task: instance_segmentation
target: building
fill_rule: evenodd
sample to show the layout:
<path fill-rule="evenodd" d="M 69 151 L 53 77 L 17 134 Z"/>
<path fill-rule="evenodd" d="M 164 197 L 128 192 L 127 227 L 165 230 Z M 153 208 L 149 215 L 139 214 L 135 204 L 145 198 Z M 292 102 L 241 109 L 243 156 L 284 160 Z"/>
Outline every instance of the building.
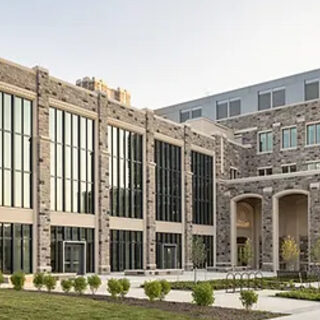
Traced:
<path fill-rule="evenodd" d="M 174 121 L 182 123 L 190 119 L 194 119 L 204 117 L 214 120 L 219 120 L 236 117 L 259 111 L 275 108 L 281 106 L 294 104 L 319 98 L 319 89 L 320 69 L 315 70 L 261 83 L 246 87 L 217 94 L 189 101 L 158 109 L 156 113 Z"/>
<path fill-rule="evenodd" d="M 131 96 L 129 92 L 125 89 L 119 88 L 119 87 L 116 89 L 108 87 L 108 86 L 103 80 L 99 80 L 94 77 L 90 78 L 91 77 L 85 77 L 76 81 L 76 85 L 89 90 L 95 91 L 99 91 L 104 92 L 107 96 L 109 98 L 117 101 L 124 105 L 129 106 L 131 105 Z"/>
<path fill-rule="evenodd" d="M 89 273 L 94 272 L 165 273 L 192 268 L 192 239 L 201 236 L 206 246 L 207 253 L 206 266 L 213 268 L 227 268 L 243 264 L 240 258 L 246 240 L 252 240 L 254 251 L 254 267 L 265 270 L 277 270 L 285 266 L 279 250 L 282 239 L 289 235 L 294 237 L 300 249 L 299 266 L 305 269 L 313 268 L 311 250 L 320 235 L 320 102 L 318 98 L 214 121 L 203 117 L 180 124 L 164 118 L 151 111 L 128 107 L 109 97 L 104 92 L 88 90 L 52 77 L 46 69 L 39 67 L 31 69 L 0 59 L 0 267 L 6 274 L 21 269 L 28 273 L 38 271 Z M 316 92 L 315 87 L 306 87 L 306 92 Z"/>
<path fill-rule="evenodd" d="M 181 125 L 159 117 L 151 110 L 140 110 L 126 106 L 110 98 L 105 92 L 88 90 L 52 77 L 46 69 L 39 67 L 29 69 L 0 58 L 0 239 L 0 267 L 6 274 L 21 269 L 27 273 L 38 271 L 89 273 L 93 272 L 106 273 L 112 271 L 143 272 L 166 272 L 173 269 L 189 269 L 191 265 L 191 249 L 193 236 L 202 236 L 207 248 L 207 266 L 215 265 L 215 138 L 198 132 L 187 125 Z"/>

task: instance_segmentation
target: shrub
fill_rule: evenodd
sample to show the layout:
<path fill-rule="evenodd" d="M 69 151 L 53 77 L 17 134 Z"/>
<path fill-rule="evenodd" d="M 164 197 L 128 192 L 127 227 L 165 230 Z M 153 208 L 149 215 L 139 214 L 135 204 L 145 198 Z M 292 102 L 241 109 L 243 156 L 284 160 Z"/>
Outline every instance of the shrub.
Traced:
<path fill-rule="evenodd" d="M 61 281 L 61 285 L 63 292 L 68 293 L 69 293 L 72 288 L 73 284 L 73 281 L 69 279 L 65 279 Z"/>
<path fill-rule="evenodd" d="M 22 290 L 24 286 L 26 278 L 25 279 L 25 274 L 21 271 L 16 271 L 18 272 L 14 272 L 10 279 L 11 279 L 11 282 L 15 290 Z"/>
<path fill-rule="evenodd" d="M 33 281 L 34 287 L 38 289 L 40 291 L 41 289 L 44 285 L 44 273 L 40 272 L 37 272 L 34 276 Z"/>
<path fill-rule="evenodd" d="M 149 299 L 151 301 L 155 301 L 153 300 L 158 299 L 161 297 L 161 293 L 162 287 L 160 283 L 161 282 L 155 280 L 155 281 L 144 282 L 144 291 L 146 295 Z"/>
<path fill-rule="evenodd" d="M 200 306 L 209 306 L 213 304 L 214 302 L 214 297 L 213 290 L 212 286 L 208 283 L 200 283 L 196 285 L 195 285 L 192 292 L 193 302 Z"/>
<path fill-rule="evenodd" d="M 161 291 L 160 300 L 164 300 L 166 296 L 171 290 L 171 286 L 169 282 L 166 280 L 164 279 L 160 281 L 161 287 Z"/>
<path fill-rule="evenodd" d="M 4 277 L 2 272 L 0 270 L 0 285 L 4 283 Z"/>
<path fill-rule="evenodd" d="M 78 277 L 74 279 L 73 284 L 74 290 L 81 295 L 87 288 L 87 284 L 88 286 L 87 280 L 83 277 Z"/>
<path fill-rule="evenodd" d="M 258 299 L 258 294 L 256 293 L 252 290 L 244 290 L 246 291 L 241 291 L 240 296 L 240 300 L 242 304 L 245 308 L 246 310 L 250 310 L 252 308 L 253 304 L 257 303 Z"/>
<path fill-rule="evenodd" d="M 107 285 L 107 289 L 110 294 L 111 294 L 112 298 L 117 298 L 119 294 L 120 295 L 123 290 L 121 282 L 119 280 L 112 278 L 108 280 Z"/>
<path fill-rule="evenodd" d="M 50 274 L 48 274 L 44 276 L 43 283 L 46 288 L 47 288 L 48 292 L 50 292 L 55 289 L 57 280 L 56 277 L 55 277 Z"/>
<path fill-rule="evenodd" d="M 120 284 L 122 287 L 121 293 L 120 294 L 122 298 L 129 292 L 130 286 L 130 281 L 128 279 L 124 278 L 118 280 Z"/>
<path fill-rule="evenodd" d="M 88 284 L 93 295 L 94 295 L 101 285 L 101 280 L 99 276 L 97 275 L 92 275 L 87 278 Z"/>

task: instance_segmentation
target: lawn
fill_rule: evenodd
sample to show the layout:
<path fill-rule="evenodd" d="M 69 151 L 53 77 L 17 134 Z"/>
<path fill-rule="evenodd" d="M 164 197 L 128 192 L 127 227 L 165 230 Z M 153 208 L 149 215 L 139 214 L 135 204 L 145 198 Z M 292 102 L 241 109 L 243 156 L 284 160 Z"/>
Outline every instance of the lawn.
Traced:
<path fill-rule="evenodd" d="M 62 320 L 66 319 L 71 320 L 85 320 L 90 319 L 97 320 L 102 319 L 131 320 L 164 320 L 168 319 L 173 320 L 192 320 L 196 319 L 209 320 L 259 320 L 271 318 L 279 315 L 273 314 L 266 312 L 247 312 L 243 310 L 230 309 L 211 307 L 198 307 L 192 304 L 182 303 L 157 302 L 151 303 L 145 300 L 131 299 L 119 300 L 115 303 L 110 302 L 110 298 L 106 297 L 98 297 L 94 299 L 87 297 L 69 296 L 58 294 L 53 294 L 25 291 L 16 291 L 8 289 L 0 289 L 0 319 L 39 320 Z"/>

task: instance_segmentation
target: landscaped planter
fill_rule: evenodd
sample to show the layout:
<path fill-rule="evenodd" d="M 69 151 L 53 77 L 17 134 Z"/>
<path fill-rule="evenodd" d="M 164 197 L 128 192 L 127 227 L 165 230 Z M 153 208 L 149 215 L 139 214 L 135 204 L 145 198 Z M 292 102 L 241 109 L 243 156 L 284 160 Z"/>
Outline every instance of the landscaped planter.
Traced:
<path fill-rule="evenodd" d="M 298 271 L 282 270 L 278 270 L 277 273 L 277 277 L 280 279 L 284 279 L 282 278 L 289 279 L 306 279 L 307 277 L 307 272 L 305 271 Z"/>

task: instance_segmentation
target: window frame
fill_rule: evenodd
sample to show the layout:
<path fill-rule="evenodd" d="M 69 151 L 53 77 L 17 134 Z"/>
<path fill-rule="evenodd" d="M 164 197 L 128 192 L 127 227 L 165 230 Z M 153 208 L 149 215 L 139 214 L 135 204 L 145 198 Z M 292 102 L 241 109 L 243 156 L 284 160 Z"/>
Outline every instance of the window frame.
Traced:
<path fill-rule="evenodd" d="M 320 97 L 320 78 L 316 78 L 312 79 L 304 80 L 304 101 L 307 102 L 315 100 L 318 100 Z M 306 96 L 306 85 L 309 84 L 315 83 L 317 82 L 318 84 L 318 98 L 308 99 L 307 101 Z"/>
<path fill-rule="evenodd" d="M 179 112 L 179 123 L 183 123 L 189 120 L 196 119 L 198 119 L 204 116 L 202 115 L 203 107 L 201 106 L 196 106 L 196 107 L 185 109 L 180 109 Z M 198 117 L 193 117 L 192 115 L 194 111 L 199 111 L 197 110 L 201 110 L 201 115 Z M 181 115 L 185 113 L 188 113 L 188 119 L 181 121 Z"/>
<path fill-rule="evenodd" d="M 293 150 L 297 149 L 298 143 L 297 144 L 298 140 L 297 138 L 298 134 L 297 125 L 293 125 L 289 126 L 286 126 L 281 128 L 281 146 L 280 150 L 282 151 Z M 289 130 L 290 134 L 289 132 L 290 147 L 286 148 L 285 148 L 283 144 L 284 142 L 283 138 L 283 134 L 284 130 Z M 295 128 L 296 130 L 296 144 L 294 147 L 290 146 L 292 145 L 291 129 L 292 129 Z"/>
<path fill-rule="evenodd" d="M 287 104 L 286 97 L 286 87 L 284 86 L 280 86 L 282 87 L 277 87 L 270 89 L 258 91 L 258 111 L 265 111 L 271 109 L 279 108 L 284 106 Z M 268 94 L 266 93 L 270 93 L 270 108 L 260 109 L 259 104 L 259 96 L 262 94 Z M 283 90 L 284 90 L 284 104 L 279 106 L 274 106 L 274 92 L 280 91 Z"/>
<path fill-rule="evenodd" d="M 257 154 L 269 154 L 273 153 L 273 130 L 271 129 L 267 130 L 265 130 L 259 131 L 257 133 Z M 271 133 L 271 142 L 272 140 L 271 146 L 271 150 L 264 151 L 260 151 L 260 135 L 263 134 L 268 134 L 266 133 Z"/>
<path fill-rule="evenodd" d="M 312 121 L 314 122 L 309 122 L 305 124 L 305 147 L 312 147 L 319 146 L 320 144 L 320 139 L 318 143 L 309 144 L 308 141 L 308 127 L 311 126 L 315 126 L 315 129 L 316 129 L 317 124 L 318 125 L 320 126 L 320 121 Z M 317 137 L 316 130 L 314 131 L 314 135 L 315 141 L 317 140 L 316 137 Z"/>
<path fill-rule="evenodd" d="M 258 167 L 257 170 L 257 176 L 262 177 L 269 176 L 273 175 L 273 167 L 271 166 L 265 166 L 263 167 Z M 270 174 L 266 174 L 266 172 L 268 169 L 272 169 L 271 170 L 272 173 Z M 262 170 L 263 170 L 265 174 L 263 175 L 259 175 L 259 171 Z"/>
<path fill-rule="evenodd" d="M 297 172 L 297 164 L 295 163 L 285 163 L 287 164 L 283 164 L 282 163 L 281 168 L 283 170 L 284 167 L 288 167 L 289 169 L 287 173 L 285 173 L 282 171 L 282 173 L 283 174 L 289 174 Z M 296 167 L 296 170 L 295 171 L 291 171 L 290 167 L 291 167 L 294 166 Z"/>
<path fill-rule="evenodd" d="M 239 116 L 243 113 L 241 113 L 242 109 L 242 100 L 240 97 L 237 97 L 233 98 L 220 100 L 216 100 L 216 120 L 217 120 L 231 119 Z M 230 103 L 235 101 L 240 101 L 240 112 L 238 115 L 230 116 Z M 227 115 L 226 117 L 218 118 L 218 108 L 219 104 L 223 104 L 226 103 L 227 105 Z"/>

